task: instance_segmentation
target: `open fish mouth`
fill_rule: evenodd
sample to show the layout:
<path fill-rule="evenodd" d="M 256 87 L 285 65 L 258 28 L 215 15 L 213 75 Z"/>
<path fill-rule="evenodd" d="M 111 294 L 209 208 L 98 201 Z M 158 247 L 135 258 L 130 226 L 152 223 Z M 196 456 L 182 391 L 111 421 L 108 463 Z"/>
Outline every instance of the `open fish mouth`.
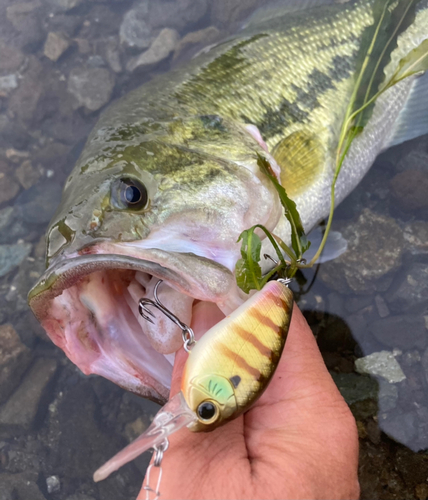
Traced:
<path fill-rule="evenodd" d="M 50 266 L 29 294 L 29 305 L 51 339 L 85 374 L 98 374 L 114 382 L 127 390 L 161 403 L 168 399 L 175 353 L 183 345 L 181 329 L 155 308 L 150 309 L 154 313 L 153 324 L 140 317 L 138 305 L 141 298 L 153 298 L 154 287 L 161 278 L 164 282 L 159 289 L 159 298 L 169 310 L 187 324 L 191 324 L 194 307 L 201 301 L 214 302 L 225 315 L 231 312 L 243 302 L 231 270 L 209 259 L 190 253 L 167 252 L 157 249 L 132 250 L 121 244 L 103 243 L 87 247 L 79 252 Z"/>

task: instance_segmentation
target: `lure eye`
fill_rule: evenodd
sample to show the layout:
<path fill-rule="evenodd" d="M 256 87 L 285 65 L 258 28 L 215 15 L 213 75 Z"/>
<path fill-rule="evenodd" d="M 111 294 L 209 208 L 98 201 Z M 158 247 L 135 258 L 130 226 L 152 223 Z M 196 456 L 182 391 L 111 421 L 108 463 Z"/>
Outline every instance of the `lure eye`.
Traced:
<path fill-rule="evenodd" d="M 111 195 L 113 205 L 117 208 L 122 209 L 142 210 L 146 207 L 148 200 L 148 195 L 146 187 L 142 183 L 135 179 L 129 178 L 122 178 L 115 181 L 112 186 Z"/>
<path fill-rule="evenodd" d="M 217 419 L 219 413 L 218 406 L 214 404 L 215 403 L 209 401 L 205 401 L 199 405 L 197 409 L 197 413 L 200 419 L 201 420 L 206 423 L 211 422 Z"/>

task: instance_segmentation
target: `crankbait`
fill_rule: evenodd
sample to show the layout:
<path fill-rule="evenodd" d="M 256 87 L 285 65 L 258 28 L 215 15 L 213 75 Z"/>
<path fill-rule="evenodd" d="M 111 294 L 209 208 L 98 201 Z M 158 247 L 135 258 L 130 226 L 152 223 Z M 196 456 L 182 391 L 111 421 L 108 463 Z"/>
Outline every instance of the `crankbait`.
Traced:
<path fill-rule="evenodd" d="M 140 303 L 140 314 L 148 320 L 151 313 L 148 309 L 149 304 L 161 310 L 173 321 L 177 322 L 183 331 L 183 341 L 190 353 L 184 368 L 180 393 L 176 395 L 158 412 L 149 428 L 144 433 L 95 472 L 94 480 L 99 481 L 105 478 L 120 467 L 150 448 L 154 448 L 156 452 L 155 459 L 166 450 L 168 436 L 185 426 L 194 432 L 205 432 L 210 431 L 237 417 L 249 409 L 262 394 L 267 387 L 278 365 L 288 333 L 293 305 L 293 295 L 287 284 L 288 280 L 269 281 L 262 290 L 256 293 L 230 315 L 211 328 L 201 339 L 196 342 L 191 329 L 168 311 L 160 302 L 155 289 L 155 302 L 144 298 Z"/>

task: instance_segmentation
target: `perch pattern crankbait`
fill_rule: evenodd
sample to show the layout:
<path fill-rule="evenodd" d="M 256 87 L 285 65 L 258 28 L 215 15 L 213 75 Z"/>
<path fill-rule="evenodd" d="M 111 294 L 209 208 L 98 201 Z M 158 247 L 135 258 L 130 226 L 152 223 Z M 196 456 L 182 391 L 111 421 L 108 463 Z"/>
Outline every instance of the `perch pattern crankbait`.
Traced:
<path fill-rule="evenodd" d="M 250 408 L 266 389 L 278 365 L 287 336 L 291 318 L 293 303 L 293 296 L 284 280 L 270 282 L 235 311 L 212 328 L 199 340 L 191 348 L 183 373 L 181 391 L 176 395 L 159 411 L 150 427 L 138 438 L 94 473 L 94 481 L 100 481 L 126 463 L 150 448 L 155 448 L 164 443 L 168 436 L 182 427 L 186 426 L 193 432 L 210 431 L 235 418 Z"/>

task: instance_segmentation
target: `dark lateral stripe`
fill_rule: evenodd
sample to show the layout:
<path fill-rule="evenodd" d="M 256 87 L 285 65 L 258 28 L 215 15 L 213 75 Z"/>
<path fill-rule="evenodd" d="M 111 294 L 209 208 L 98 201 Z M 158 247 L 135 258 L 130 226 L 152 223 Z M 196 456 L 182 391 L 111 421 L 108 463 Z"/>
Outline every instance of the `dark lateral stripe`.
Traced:
<path fill-rule="evenodd" d="M 253 333 L 244 329 L 240 327 L 236 327 L 235 331 L 244 341 L 249 342 L 259 351 L 261 355 L 269 358 L 271 354 L 271 349 L 263 344 Z"/>
<path fill-rule="evenodd" d="M 280 299 L 282 307 L 286 312 L 288 315 L 290 312 L 290 306 L 289 302 L 281 298 Z"/>
<path fill-rule="evenodd" d="M 246 360 L 243 357 L 231 350 L 225 345 L 222 343 L 219 347 L 221 352 L 228 358 L 235 363 L 237 367 L 246 371 L 246 372 L 257 380 L 259 380 L 262 376 L 261 372 L 257 369 L 248 364 Z"/>
<path fill-rule="evenodd" d="M 279 327 L 272 319 L 265 315 L 255 309 L 251 311 L 251 315 L 256 321 L 265 326 L 273 330 L 274 332 L 278 332 Z"/>

